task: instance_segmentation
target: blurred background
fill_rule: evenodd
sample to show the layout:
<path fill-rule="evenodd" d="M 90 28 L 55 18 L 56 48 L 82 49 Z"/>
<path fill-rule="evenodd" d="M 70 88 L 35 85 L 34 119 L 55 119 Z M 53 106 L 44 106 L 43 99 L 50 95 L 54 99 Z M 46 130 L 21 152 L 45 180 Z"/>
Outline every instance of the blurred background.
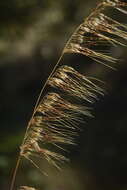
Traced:
<path fill-rule="evenodd" d="M 22 141 L 26 126 L 30 118 L 36 101 L 40 91 L 46 79 L 49 75 L 54 65 L 57 61 L 64 46 L 76 27 L 81 23 L 84 18 L 88 16 L 99 1 L 93 0 L 32 0 L 1 0 L 0 3 L 0 100 L 0 131 L 0 190 L 8 190 L 13 171 L 19 151 L 19 147 Z M 91 64 L 91 61 L 86 57 L 78 56 L 71 58 L 71 62 L 81 63 L 81 70 L 86 68 L 89 73 L 104 78 L 107 83 L 108 93 L 97 102 L 94 106 L 93 112 L 95 119 L 89 119 L 84 126 L 83 131 L 77 139 L 78 147 L 70 147 L 70 153 L 69 155 L 71 162 L 65 166 L 62 172 L 55 171 L 45 160 L 41 166 L 49 173 L 48 177 L 42 176 L 28 161 L 23 161 L 17 174 L 16 185 L 27 185 L 36 187 L 42 190 L 90 190 L 127 189 L 127 85 L 127 48 L 117 48 L 111 50 L 113 54 L 122 58 L 121 64 L 118 64 L 118 71 L 113 71 L 98 64 Z M 127 17 L 122 15 L 118 15 L 122 22 L 126 23 Z"/>

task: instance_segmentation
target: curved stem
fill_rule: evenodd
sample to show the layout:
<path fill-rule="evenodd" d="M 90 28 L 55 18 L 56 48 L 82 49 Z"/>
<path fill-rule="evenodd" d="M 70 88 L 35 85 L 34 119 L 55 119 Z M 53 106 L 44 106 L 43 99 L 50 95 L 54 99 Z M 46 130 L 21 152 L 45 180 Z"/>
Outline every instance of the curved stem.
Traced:
<path fill-rule="evenodd" d="M 16 167 L 15 167 L 12 179 L 10 187 L 10 190 L 13 190 L 16 177 L 17 171 L 18 170 L 21 159 L 21 158 L 20 154 L 17 160 Z"/>

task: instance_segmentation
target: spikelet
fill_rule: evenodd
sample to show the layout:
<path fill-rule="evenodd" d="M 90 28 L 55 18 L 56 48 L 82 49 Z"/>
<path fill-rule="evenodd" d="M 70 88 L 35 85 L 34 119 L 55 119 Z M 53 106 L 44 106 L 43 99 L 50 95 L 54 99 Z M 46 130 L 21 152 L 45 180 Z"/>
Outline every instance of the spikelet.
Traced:
<path fill-rule="evenodd" d="M 58 68 L 55 73 L 53 77 L 49 80 L 48 84 L 52 86 L 53 87 L 60 89 L 66 93 L 67 93 L 71 96 L 78 97 L 78 98 L 86 100 L 86 101 L 91 103 L 95 101 L 97 98 L 97 94 L 99 94 L 103 95 L 104 90 L 99 87 L 93 83 L 86 77 L 82 75 L 75 70 L 71 67 L 67 66 L 63 66 L 59 68 Z"/>
<path fill-rule="evenodd" d="M 66 96 L 62 97 L 62 95 L 57 93 L 48 93 L 40 102 L 36 110 L 36 113 L 31 121 L 29 131 L 28 129 L 27 135 L 24 142 L 21 147 L 21 155 L 30 160 L 32 156 L 45 157 L 49 163 L 53 163 L 58 169 L 59 167 L 58 162 L 69 161 L 63 155 L 56 153 L 44 148 L 44 144 L 52 144 L 62 149 L 61 144 L 71 144 L 75 146 L 74 137 L 78 135 L 79 126 L 78 124 L 83 122 L 82 117 L 80 116 L 85 116 L 92 117 L 91 111 L 89 107 L 79 105 L 69 101 L 66 99 L 69 98 L 69 100 L 72 96 L 77 97 L 86 101 L 92 104 L 97 98 L 98 94 L 102 95 L 105 93 L 102 89 L 92 82 L 85 76 L 84 76 L 71 67 L 65 65 L 58 68 L 54 74 L 49 80 L 48 84 L 55 88 L 61 89 L 65 92 Z"/>
<path fill-rule="evenodd" d="M 90 16 L 86 19 L 84 21 L 78 28 L 71 38 L 67 44 L 64 49 L 64 53 L 73 53 L 82 54 L 91 58 L 96 61 L 101 63 L 113 69 L 115 68 L 111 66 L 110 67 L 109 63 L 116 63 L 117 59 L 105 53 L 101 53 L 98 51 L 93 49 L 100 45 L 109 46 L 115 46 L 118 44 L 123 45 L 127 45 L 123 43 L 122 43 L 120 39 L 127 40 L 127 29 L 126 25 L 122 24 L 115 20 L 109 17 L 103 13 L 104 11 L 107 7 L 111 7 L 120 11 L 125 14 L 127 14 L 127 11 L 122 8 L 127 6 L 127 3 L 119 1 L 120 0 L 108 0 L 101 3 L 100 3 Z"/>
<path fill-rule="evenodd" d="M 19 186 L 21 187 L 17 190 L 38 190 L 32 187 L 24 186 Z"/>
<path fill-rule="evenodd" d="M 78 123 L 82 122 L 81 117 L 81 115 L 92 117 L 90 110 L 88 107 L 82 106 L 75 104 L 74 104 L 63 98 L 57 93 L 48 93 L 43 99 L 40 103 L 37 108 L 36 113 L 31 122 L 31 125 L 27 133 L 27 135 L 23 145 L 21 147 L 21 156 L 23 156 L 28 159 L 32 156 L 45 157 L 49 162 L 54 164 L 57 168 L 59 168 L 58 164 L 56 162 L 60 161 L 58 162 L 68 161 L 68 159 L 61 155 L 44 148 L 43 146 L 46 144 L 52 144 L 62 149 L 60 145 L 63 144 L 75 144 L 74 141 L 74 137 L 77 136 L 78 127 L 77 123 Z"/>

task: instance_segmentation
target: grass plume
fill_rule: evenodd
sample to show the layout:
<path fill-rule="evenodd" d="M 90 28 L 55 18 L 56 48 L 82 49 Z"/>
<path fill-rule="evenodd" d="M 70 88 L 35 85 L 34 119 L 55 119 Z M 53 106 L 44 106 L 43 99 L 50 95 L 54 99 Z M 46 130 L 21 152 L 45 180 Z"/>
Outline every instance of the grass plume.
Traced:
<path fill-rule="evenodd" d="M 98 63 L 100 63 L 112 69 L 116 68 L 111 64 L 117 63 L 118 60 L 114 57 L 102 51 L 101 52 L 97 50 L 98 47 L 107 46 L 113 47 L 119 45 L 125 46 L 125 43 L 121 42 L 121 40 L 127 40 L 127 27 L 123 24 L 106 15 L 105 11 L 109 8 L 115 9 L 119 11 L 124 14 L 127 14 L 125 8 L 127 5 L 126 3 L 120 0 L 104 0 L 95 8 L 88 18 L 83 21 L 73 34 L 65 46 L 60 58 L 54 68 L 47 80 L 41 91 L 33 112 L 33 114 L 28 124 L 24 139 L 22 144 L 20 147 L 21 151 L 19 157 L 13 177 L 10 190 L 13 190 L 16 174 L 20 161 L 22 157 L 28 160 L 38 169 L 40 169 L 37 163 L 34 162 L 33 157 L 45 158 L 49 163 L 53 164 L 56 168 L 60 169 L 59 164 L 69 160 L 65 156 L 57 152 L 54 152 L 48 148 L 45 148 L 45 144 L 49 145 L 50 144 L 60 149 L 63 149 L 62 144 L 68 144 L 75 145 L 75 138 L 77 137 L 79 129 L 79 125 L 76 124 L 82 122 L 82 117 L 86 116 L 92 117 L 91 111 L 91 107 L 87 106 L 82 106 L 79 101 L 81 100 L 91 105 L 98 100 L 99 95 L 104 95 L 105 91 L 95 82 L 100 80 L 98 78 L 93 82 L 92 78 L 83 75 L 70 66 L 65 65 L 59 66 L 61 59 L 65 53 L 81 54 L 89 57 Z M 51 87 L 52 91 L 48 93 L 43 97 L 42 96 L 43 91 L 47 85 Z M 35 189 L 26 186 L 22 186 L 19 190 L 33 190 Z M 75 103 L 74 99 L 80 103 Z"/>

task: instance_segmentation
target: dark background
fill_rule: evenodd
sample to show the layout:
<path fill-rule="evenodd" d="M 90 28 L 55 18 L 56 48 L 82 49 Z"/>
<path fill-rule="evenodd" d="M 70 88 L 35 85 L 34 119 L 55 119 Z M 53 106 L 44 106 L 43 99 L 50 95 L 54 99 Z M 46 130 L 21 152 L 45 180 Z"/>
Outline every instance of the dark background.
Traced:
<path fill-rule="evenodd" d="M 19 147 L 22 141 L 26 126 L 30 118 L 39 93 L 46 79 L 52 70 L 53 66 L 57 61 L 64 46 L 76 27 L 81 23 L 84 18 L 88 16 L 96 5 L 97 1 L 93 0 L 88 1 L 82 0 L 17 0 L 1 0 L 0 3 L 0 101 L 0 178 L 0 189 L 5 190 L 9 189 L 9 185 L 11 181 L 12 174 L 19 151 Z M 108 93 L 105 97 L 100 97 L 100 100 L 93 106 L 94 110 L 93 112 L 95 119 L 88 119 L 83 131 L 77 139 L 78 146 L 71 149 L 69 157 L 71 161 L 62 172 L 53 171 L 45 160 L 42 164 L 44 169 L 50 173 L 49 177 L 41 176 L 39 172 L 27 162 L 23 162 L 17 175 L 17 186 L 22 185 L 26 185 L 40 187 L 40 190 L 75 190 L 114 189 L 118 189 L 122 190 L 127 188 L 127 102 L 127 66 L 126 62 L 127 58 L 127 49 L 118 47 L 112 53 L 122 56 L 122 61 L 117 65 L 118 70 L 115 71 L 105 68 L 98 64 L 91 64 L 91 61 L 86 57 L 79 56 L 73 57 L 70 61 L 79 65 L 79 70 L 87 69 L 90 74 L 97 75 L 105 79 Z M 126 22 L 127 17 L 122 14 L 121 18 L 122 22 Z"/>

